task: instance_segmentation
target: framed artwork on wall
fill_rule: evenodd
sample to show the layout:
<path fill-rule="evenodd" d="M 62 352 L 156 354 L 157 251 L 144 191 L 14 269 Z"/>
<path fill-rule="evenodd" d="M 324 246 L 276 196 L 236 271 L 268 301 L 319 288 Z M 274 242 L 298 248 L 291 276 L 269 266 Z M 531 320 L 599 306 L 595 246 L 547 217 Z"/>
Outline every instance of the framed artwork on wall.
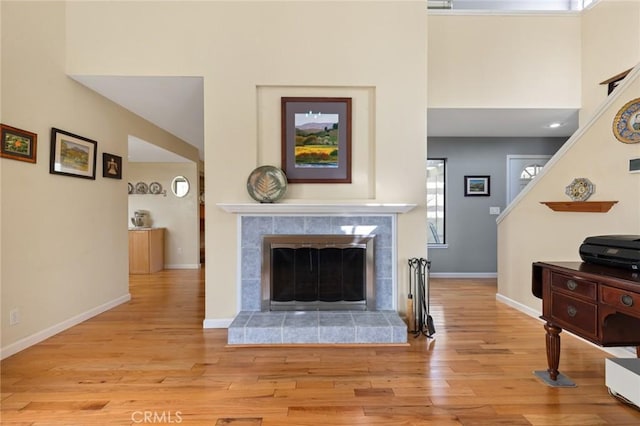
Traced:
<path fill-rule="evenodd" d="M 102 163 L 103 177 L 107 178 L 120 179 L 122 178 L 122 157 L 112 154 L 107 153 L 103 153 L 102 158 Z"/>
<path fill-rule="evenodd" d="M 97 142 L 93 140 L 61 130 L 56 128 L 52 128 L 51 135 L 50 168 L 50 173 L 95 180 L 96 170 L 96 156 Z"/>
<path fill-rule="evenodd" d="M 351 183 L 351 98 L 309 97 L 282 97 L 281 102 L 281 134 L 282 140 L 281 157 L 282 169 L 285 173 L 289 183 Z"/>
<path fill-rule="evenodd" d="M 1 138 L 0 157 L 8 158 L 32 163 L 36 163 L 37 145 L 37 135 L 31 132 L 3 124 L 0 124 L 1 132 Z"/>
<path fill-rule="evenodd" d="M 464 186 L 465 184 L 464 193 L 465 196 L 490 196 L 490 176 L 485 175 L 483 176 L 464 176 Z"/>

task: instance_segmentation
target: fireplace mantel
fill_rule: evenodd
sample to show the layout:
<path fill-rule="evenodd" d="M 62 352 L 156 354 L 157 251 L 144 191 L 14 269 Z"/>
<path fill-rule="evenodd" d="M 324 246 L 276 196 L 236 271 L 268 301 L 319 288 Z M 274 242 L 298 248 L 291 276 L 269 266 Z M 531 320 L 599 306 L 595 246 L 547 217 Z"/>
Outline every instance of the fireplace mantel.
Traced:
<path fill-rule="evenodd" d="M 351 214 L 396 214 L 407 213 L 417 206 L 416 204 L 398 203 L 289 203 L 218 203 L 215 205 L 226 212 L 243 215 L 250 214 L 266 214 L 270 215 L 287 214 L 332 214 L 336 215 Z"/>

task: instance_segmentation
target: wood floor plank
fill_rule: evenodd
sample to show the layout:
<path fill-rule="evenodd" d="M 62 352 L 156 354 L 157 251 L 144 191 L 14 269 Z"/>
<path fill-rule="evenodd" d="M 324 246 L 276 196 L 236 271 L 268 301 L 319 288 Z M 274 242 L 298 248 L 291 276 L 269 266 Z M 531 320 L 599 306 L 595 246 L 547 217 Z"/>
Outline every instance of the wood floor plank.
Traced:
<path fill-rule="evenodd" d="M 262 418 L 223 418 L 216 421 L 215 426 L 262 426 Z"/>
<path fill-rule="evenodd" d="M 495 280 L 432 279 L 430 312 L 436 324 L 435 340 L 408 335 L 408 346 L 315 346 L 228 347 L 226 329 L 201 329 L 204 316 L 204 271 L 176 270 L 130 277 L 132 300 L 1 361 L 0 421 L 5 425 L 80 425 L 139 424 L 145 415 L 159 423 L 177 422 L 189 425 L 274 426 L 360 425 L 387 426 L 429 425 L 625 425 L 640 424 L 640 411 L 611 398 L 604 384 L 604 361 L 608 354 L 563 332 L 560 370 L 578 384 L 575 388 L 550 388 L 537 379 L 531 372 L 546 368 L 543 324 L 495 300 Z"/>

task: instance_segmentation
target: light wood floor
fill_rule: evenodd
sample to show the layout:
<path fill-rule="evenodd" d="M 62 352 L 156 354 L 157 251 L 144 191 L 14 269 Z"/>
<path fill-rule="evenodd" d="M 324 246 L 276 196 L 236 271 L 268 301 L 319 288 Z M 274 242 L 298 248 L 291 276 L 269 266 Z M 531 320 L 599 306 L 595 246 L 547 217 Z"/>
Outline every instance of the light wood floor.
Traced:
<path fill-rule="evenodd" d="M 226 329 L 202 329 L 204 299 L 202 271 L 164 271 L 150 276 L 131 276 L 132 301 L 85 322 L 2 361 L 1 424 L 117 425 L 158 423 L 247 426 L 266 425 L 589 425 L 640 425 L 640 412 L 610 397 L 604 384 L 604 360 L 607 354 L 563 332 L 560 370 L 578 384 L 576 388 L 549 388 L 532 375 L 533 370 L 546 369 L 543 324 L 496 301 L 494 281 L 432 280 L 432 311 L 437 331 L 435 340 L 409 337 L 410 345 L 401 347 L 226 347 Z"/>

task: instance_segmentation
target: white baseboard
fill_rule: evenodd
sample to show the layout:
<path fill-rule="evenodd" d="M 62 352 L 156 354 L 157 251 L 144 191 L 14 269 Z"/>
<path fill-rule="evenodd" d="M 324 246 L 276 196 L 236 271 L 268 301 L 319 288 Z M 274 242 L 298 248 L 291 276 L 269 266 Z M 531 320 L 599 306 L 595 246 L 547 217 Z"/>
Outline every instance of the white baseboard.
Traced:
<path fill-rule="evenodd" d="M 208 328 L 228 328 L 231 323 L 232 323 L 233 319 L 205 319 L 203 322 L 203 328 L 207 329 Z"/>
<path fill-rule="evenodd" d="M 467 278 L 471 279 L 476 278 L 497 278 L 497 272 L 474 272 L 470 273 L 448 272 L 432 272 L 429 277 L 438 278 Z"/>
<path fill-rule="evenodd" d="M 519 302 L 514 301 L 514 300 L 497 293 L 495 299 L 509 306 L 534 318 L 539 319 L 541 312 L 531 308 Z"/>
<path fill-rule="evenodd" d="M 610 354 L 616 357 L 623 358 L 636 357 L 636 352 L 634 347 L 602 347 L 571 333 L 571 335 L 594 347 Z M 496 300 L 497 300 L 527 315 L 537 319 L 541 322 L 545 322 L 540 318 L 541 312 L 513 300 L 500 294 L 496 294 Z M 541 335 L 542 334 L 542 327 L 541 330 Z"/>
<path fill-rule="evenodd" d="M 164 269 L 198 269 L 202 266 L 198 263 L 199 264 L 168 264 L 164 265 Z"/>
<path fill-rule="evenodd" d="M 0 359 L 4 359 L 44 340 L 57 334 L 82 322 L 126 302 L 131 301 L 131 296 L 129 292 L 127 294 L 68 319 L 17 341 L 0 349 Z"/>

